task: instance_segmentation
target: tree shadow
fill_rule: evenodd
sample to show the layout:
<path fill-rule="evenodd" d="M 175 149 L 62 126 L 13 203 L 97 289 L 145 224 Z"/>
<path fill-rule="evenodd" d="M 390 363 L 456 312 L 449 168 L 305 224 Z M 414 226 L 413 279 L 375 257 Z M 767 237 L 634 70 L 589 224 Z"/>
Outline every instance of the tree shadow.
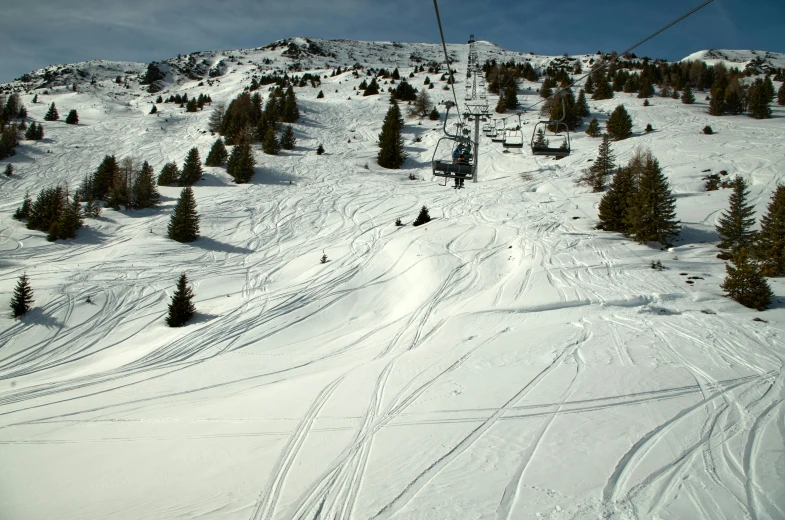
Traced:
<path fill-rule="evenodd" d="M 98 245 L 106 243 L 110 237 L 106 234 L 99 231 L 89 226 L 89 219 L 88 224 L 83 227 L 77 232 L 77 237 L 71 240 L 57 241 L 64 244 L 74 243 L 77 244 L 83 244 Z M 111 222 L 111 220 L 100 217 L 96 220 L 106 220 Z"/>
<path fill-rule="evenodd" d="M 244 247 L 240 247 L 229 244 L 223 243 L 209 237 L 202 236 L 195 241 L 190 243 L 191 245 L 208 251 L 235 254 L 249 254 L 255 252 L 252 250 Z"/>
<path fill-rule="evenodd" d="M 714 243 L 719 241 L 719 236 L 715 230 L 707 226 L 702 228 L 683 224 L 678 240 L 679 245 L 703 243 Z"/>
<path fill-rule="evenodd" d="M 261 185 L 290 185 L 295 183 L 296 177 L 292 175 L 266 168 L 257 167 L 255 170 L 255 174 L 249 182 L 250 184 Z"/>
<path fill-rule="evenodd" d="M 42 308 L 34 307 L 24 315 L 24 320 L 30 324 L 41 325 L 50 329 L 61 328 L 64 324 L 53 316 L 48 314 Z"/>
<path fill-rule="evenodd" d="M 208 322 L 220 317 L 219 315 L 207 314 L 209 313 L 196 312 L 188 324 L 189 325 L 204 323 Z"/>

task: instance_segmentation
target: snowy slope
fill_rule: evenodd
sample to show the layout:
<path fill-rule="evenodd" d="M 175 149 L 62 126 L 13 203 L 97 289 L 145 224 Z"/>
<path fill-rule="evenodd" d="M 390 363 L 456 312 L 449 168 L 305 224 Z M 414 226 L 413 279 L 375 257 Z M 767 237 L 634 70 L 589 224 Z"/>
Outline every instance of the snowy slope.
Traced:
<path fill-rule="evenodd" d="M 686 57 L 681 61 L 702 61 L 709 65 L 714 65 L 720 62 L 728 68 L 736 67 L 743 71 L 747 66 L 753 66 L 757 67 L 759 71 L 769 72 L 773 69 L 778 69 L 785 68 L 785 53 L 779 53 L 766 51 L 724 50 L 713 49 L 709 50 L 699 51 Z"/>
<path fill-rule="evenodd" d="M 159 105 L 159 116 L 147 114 L 157 94 L 148 94 L 135 75 L 128 89 L 109 73 L 95 85 L 30 90 L 22 99 L 38 122 L 53 100 L 62 114 L 77 108 L 81 124 L 45 123 L 46 140 L 23 143 L 11 161 L 17 174 L 0 180 L 0 293 L 8 296 L 22 271 L 31 276 L 37 307 L 24 321 L 0 315 L 0 516 L 4 519 L 59 519 L 567 518 L 782 518 L 785 511 L 784 282 L 771 280 L 778 302 L 763 314 L 746 309 L 721 296 L 724 264 L 716 258 L 714 223 L 727 204 L 728 191 L 704 192 L 703 169 L 747 177 L 759 216 L 785 173 L 785 109 L 775 106 L 773 120 L 708 116 L 703 98 L 690 107 L 668 98 L 652 98 L 650 108 L 628 93 L 589 106 L 601 121 L 621 102 L 633 116 L 635 137 L 613 145 L 619 160 L 629 160 L 636 146 L 650 146 L 674 187 L 685 232 L 673 250 L 652 249 L 594 229 L 599 195 L 576 183 L 599 143 L 578 132 L 571 157 L 558 162 L 503 150 L 482 136 L 479 182 L 456 192 L 430 177 L 430 160 L 439 132 L 434 122 L 408 119 L 404 135 L 410 157 L 402 171 L 376 167 L 377 140 L 388 96 L 363 98 L 352 89 L 361 81 L 347 73 L 296 91 L 303 117 L 295 126 L 298 148 L 274 157 L 256 151 L 258 170 L 251 184 L 235 186 L 222 168 L 210 168 L 195 189 L 203 237 L 189 245 L 164 238 L 178 188 L 162 188 L 162 208 L 135 212 L 106 211 L 71 240 L 52 243 L 10 217 L 25 194 L 62 181 L 74 186 L 108 154 L 146 159 L 157 169 L 197 145 L 203 158 L 215 138 L 205 132 L 210 109 L 191 115 L 171 104 Z M 321 53 L 286 57 L 290 42 L 306 50 L 310 40 L 296 39 L 262 49 L 201 53 L 195 63 L 227 61 L 226 73 L 201 86 L 174 66 L 163 95 L 209 93 L 215 102 L 232 100 L 259 72 L 285 68 L 297 60 L 325 76 L 337 65 L 398 66 L 406 76 L 418 60 L 439 60 L 437 45 L 382 42 L 317 42 Z M 199 315 L 183 329 L 168 329 L 162 321 L 177 277 L 183 271 L 193 281 Z M 480 58 L 549 60 L 555 58 L 511 53 L 482 41 Z M 423 227 L 394 227 L 397 216 L 409 224 L 424 203 L 435 220 Z M 537 100 L 536 85 L 526 82 L 518 96 L 524 105 Z M 469 46 L 450 45 L 462 71 Z M 440 82 L 431 92 L 438 101 L 450 99 Z M 648 265 L 658 259 L 668 268 L 660 273 Z M 718 132 L 711 137 L 699 132 L 708 123 Z M 314 155 L 320 142 L 328 153 Z"/>

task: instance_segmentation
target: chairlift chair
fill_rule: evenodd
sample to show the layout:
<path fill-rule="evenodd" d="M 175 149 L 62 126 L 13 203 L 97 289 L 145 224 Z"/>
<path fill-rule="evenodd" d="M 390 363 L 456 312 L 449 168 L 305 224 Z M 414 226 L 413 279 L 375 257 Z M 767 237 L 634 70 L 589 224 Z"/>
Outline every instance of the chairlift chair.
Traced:
<path fill-rule="evenodd" d="M 505 128 L 505 120 L 501 120 L 502 122 L 502 128 L 500 133 L 497 126 L 495 129 L 494 135 L 491 138 L 493 143 L 494 142 L 504 142 L 505 138 L 506 129 Z"/>
<path fill-rule="evenodd" d="M 461 123 L 458 134 L 451 134 L 447 131 L 446 122 L 453 104 L 449 102 L 443 130 L 446 136 L 441 137 L 437 143 L 432 160 L 432 172 L 434 176 L 439 177 L 463 180 L 472 180 L 476 170 L 476 163 L 474 155 L 476 149 L 475 144 L 469 137 L 468 130 L 464 130 Z"/>
<path fill-rule="evenodd" d="M 571 152 L 571 145 L 569 128 L 564 121 L 566 112 L 564 98 L 562 95 L 562 114 L 560 120 L 544 120 L 537 122 L 534 128 L 531 140 L 531 148 L 533 155 L 544 156 L 551 156 L 560 158 L 569 156 Z M 548 129 L 551 129 L 554 136 L 560 135 L 564 130 L 563 142 L 560 147 L 550 147 L 547 141 L 543 144 L 536 144 L 536 139 L 540 131 L 545 138 Z"/>

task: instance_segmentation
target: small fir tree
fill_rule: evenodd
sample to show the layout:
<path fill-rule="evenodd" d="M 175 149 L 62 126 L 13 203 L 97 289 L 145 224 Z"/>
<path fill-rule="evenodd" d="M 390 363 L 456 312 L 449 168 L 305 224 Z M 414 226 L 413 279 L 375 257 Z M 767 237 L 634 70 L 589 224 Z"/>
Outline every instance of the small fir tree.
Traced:
<path fill-rule="evenodd" d="M 74 125 L 78 124 L 79 120 L 77 111 L 75 109 L 71 109 L 73 110 L 70 110 L 66 118 L 65 123 L 68 124 Z"/>
<path fill-rule="evenodd" d="M 614 92 L 612 87 L 610 83 L 606 81 L 602 81 L 597 84 L 594 92 L 592 96 L 592 100 L 601 100 L 612 99 L 614 96 Z"/>
<path fill-rule="evenodd" d="M 647 133 L 651 133 L 649 132 L 655 131 L 650 123 L 645 127 L 644 131 Z"/>
<path fill-rule="evenodd" d="M 718 223 L 715 227 L 720 237 L 718 248 L 723 251 L 722 258 L 726 259 L 730 258 L 743 248 L 750 249 L 757 235 L 753 229 L 755 223 L 754 212 L 754 204 L 747 204 L 749 193 L 748 186 L 743 177 L 738 176 L 731 182 L 733 190 L 729 198 L 729 208 L 727 212 L 723 212 L 718 219 Z"/>
<path fill-rule="evenodd" d="M 734 266 L 726 265 L 727 276 L 721 285 L 722 290 L 732 299 L 747 307 L 761 311 L 765 310 L 771 302 L 773 294 L 757 263 L 750 259 L 747 249 L 741 248 L 733 257 L 731 261 Z"/>
<path fill-rule="evenodd" d="M 182 273 L 177 283 L 176 290 L 172 296 L 171 301 L 168 307 L 168 314 L 166 320 L 167 325 L 171 327 L 180 327 L 186 324 L 195 314 L 196 310 L 193 301 L 194 294 L 191 287 L 188 286 L 188 280 L 186 274 Z"/>
<path fill-rule="evenodd" d="M 549 144 L 549 140 L 545 136 L 544 130 L 541 127 L 537 132 L 535 140 L 532 146 L 536 149 L 543 149 L 548 148 Z"/>
<path fill-rule="evenodd" d="M 221 137 L 218 137 L 214 143 L 205 161 L 205 166 L 218 167 L 223 166 L 226 162 L 228 157 L 228 153 Z"/>
<path fill-rule="evenodd" d="M 38 102 L 38 94 L 35 94 L 32 100 L 32 103 L 35 104 Z"/>
<path fill-rule="evenodd" d="M 157 182 L 159 186 L 175 186 L 178 182 L 181 174 L 178 167 L 176 163 L 171 162 L 165 164 L 162 168 L 160 172 L 158 177 Z"/>
<path fill-rule="evenodd" d="M 183 166 L 179 181 L 181 186 L 192 186 L 201 179 L 203 175 L 203 171 L 199 154 L 198 149 L 194 147 L 188 153 Z"/>
<path fill-rule="evenodd" d="M 235 182 L 240 184 L 249 182 L 255 173 L 255 161 L 249 140 L 244 138 L 241 142 L 234 146 L 231 154 L 227 162 L 227 173 L 232 176 Z"/>
<path fill-rule="evenodd" d="M 517 85 L 514 80 L 505 87 L 504 92 L 504 99 L 505 107 L 509 110 L 514 110 L 518 107 L 519 103 L 517 97 Z"/>
<path fill-rule="evenodd" d="M 628 229 L 625 217 L 636 189 L 634 173 L 632 167 L 620 167 L 614 175 L 611 183 L 608 189 L 603 196 L 600 202 L 597 229 L 608 231 L 624 233 L 626 234 Z"/>
<path fill-rule="evenodd" d="M 187 185 L 182 191 L 170 220 L 168 227 L 168 237 L 173 240 L 183 243 L 191 242 L 197 239 L 199 235 L 199 222 L 200 218 L 196 210 L 196 203 L 192 188 Z"/>
<path fill-rule="evenodd" d="M 154 114 L 158 112 L 158 110 L 156 105 L 153 105 L 149 113 L 150 114 Z"/>
<path fill-rule="evenodd" d="M 18 318 L 24 315 L 32 309 L 32 305 L 34 302 L 32 289 L 30 285 L 29 279 L 24 272 L 20 277 L 14 291 L 11 301 L 11 308 L 14 318 Z"/>
<path fill-rule="evenodd" d="M 4 174 L 8 177 L 12 176 L 14 171 L 13 166 L 13 165 L 9 163 L 6 167 L 4 171 Z"/>
<path fill-rule="evenodd" d="M 587 79 L 583 89 L 586 93 L 593 94 L 595 89 L 594 86 L 594 82 L 591 74 Z"/>
<path fill-rule="evenodd" d="M 376 80 L 376 78 L 373 78 L 371 82 L 368 85 L 363 94 L 363 96 L 377 95 L 379 92 L 379 86 Z"/>
<path fill-rule="evenodd" d="M 154 207 L 159 204 L 160 199 L 160 195 L 157 189 L 154 171 L 147 161 L 145 161 L 133 184 L 132 189 L 133 209 L 142 209 Z"/>
<path fill-rule="evenodd" d="M 432 110 L 430 111 L 429 116 L 429 120 L 434 121 L 439 120 L 440 115 L 438 111 L 435 106 L 434 106 Z"/>
<path fill-rule="evenodd" d="M 785 82 L 783 82 L 783 83 L 780 87 L 777 94 L 777 101 L 778 105 L 783 106 L 785 106 Z"/>
<path fill-rule="evenodd" d="M 404 123 L 397 103 L 393 103 L 388 110 L 382 128 L 379 138 L 379 142 L 380 150 L 377 161 L 379 165 L 385 168 L 395 169 L 399 169 L 404 162 L 407 155 L 404 150 L 403 140 L 401 134 Z"/>
<path fill-rule="evenodd" d="M 632 120 L 625 108 L 624 105 L 620 105 L 614 110 L 607 123 L 607 131 L 613 139 L 617 141 L 629 138 L 632 134 Z"/>
<path fill-rule="evenodd" d="M 577 114 L 581 117 L 589 117 L 590 113 L 589 107 L 586 99 L 585 92 L 582 88 L 579 92 L 579 95 L 575 105 L 575 110 Z"/>
<path fill-rule="evenodd" d="M 322 90 L 320 90 L 317 96 L 317 99 L 321 99 L 324 98 L 324 94 Z"/>
<path fill-rule="evenodd" d="M 599 122 L 595 116 L 590 122 L 585 133 L 591 137 L 600 137 L 602 134 L 599 124 Z"/>
<path fill-rule="evenodd" d="M 22 205 L 14 212 L 13 218 L 20 220 L 25 220 L 29 219 L 30 214 L 32 206 L 32 200 L 28 192 L 27 192 L 23 201 Z"/>
<path fill-rule="evenodd" d="M 714 133 L 712 127 L 708 125 L 704 127 L 702 131 L 705 135 L 711 135 Z"/>
<path fill-rule="evenodd" d="M 277 136 L 277 134 L 273 126 L 269 126 L 262 144 L 264 153 L 271 155 L 276 155 L 281 151 L 281 146 Z"/>
<path fill-rule="evenodd" d="M 59 119 L 59 115 L 54 102 L 52 102 L 48 111 L 44 118 L 45 121 L 55 121 Z"/>
<path fill-rule="evenodd" d="M 599 147 L 597 159 L 593 163 L 589 170 L 589 174 L 586 179 L 592 187 L 593 192 L 602 192 L 604 189 L 606 177 L 612 174 L 616 167 L 615 162 L 615 156 L 612 151 L 611 146 L 611 141 L 609 136 L 605 134 Z"/>
<path fill-rule="evenodd" d="M 293 130 L 291 126 L 287 125 L 285 128 L 280 140 L 281 147 L 286 150 L 294 150 L 296 143 L 296 139 Z"/>
<path fill-rule="evenodd" d="M 321 155 L 325 153 L 325 150 L 321 143 L 319 144 L 316 151 L 317 155 Z"/>
<path fill-rule="evenodd" d="M 779 184 L 767 208 L 766 214 L 761 217 L 761 228 L 754 249 L 754 255 L 761 265 L 763 275 L 775 277 L 785 276 L 785 186 Z"/>
<path fill-rule="evenodd" d="M 758 78 L 749 90 L 749 101 L 748 106 L 749 116 L 758 119 L 763 119 L 770 118 L 772 113 L 769 104 L 768 96 L 766 92 L 765 83 Z"/>
<path fill-rule="evenodd" d="M 669 247 L 680 232 L 680 222 L 676 219 L 675 208 L 675 198 L 672 193 L 668 182 L 657 161 L 650 152 L 644 152 L 642 168 L 638 177 L 636 190 L 632 196 L 625 217 L 627 224 L 627 231 L 638 243 L 658 242 L 664 246 Z"/>
<path fill-rule="evenodd" d="M 47 238 L 48 241 L 54 241 L 60 239 L 70 239 L 75 238 L 78 231 L 83 225 L 84 215 L 82 211 L 81 204 L 78 197 L 74 197 L 73 201 L 65 206 L 58 219 L 50 226 Z"/>
<path fill-rule="evenodd" d="M 413 222 L 413 226 L 417 227 L 431 221 L 428 208 L 424 205 L 421 209 L 419 214 L 415 221 Z"/>

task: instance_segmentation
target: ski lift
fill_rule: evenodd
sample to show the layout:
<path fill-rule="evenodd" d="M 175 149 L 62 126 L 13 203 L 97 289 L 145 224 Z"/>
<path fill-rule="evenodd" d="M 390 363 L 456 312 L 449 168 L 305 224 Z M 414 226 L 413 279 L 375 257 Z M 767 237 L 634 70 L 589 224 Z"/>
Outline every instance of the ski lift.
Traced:
<path fill-rule="evenodd" d="M 533 155 L 550 156 L 561 158 L 569 156 L 571 151 L 570 135 L 568 126 L 564 121 L 566 111 L 564 98 L 562 95 L 562 109 L 561 118 L 557 120 L 543 120 L 538 122 L 535 126 L 531 141 L 531 148 Z M 563 129 L 565 134 L 561 147 L 549 147 L 549 141 L 546 137 L 546 130 L 552 130 L 553 135 L 560 135 Z"/>
<path fill-rule="evenodd" d="M 517 127 L 513 129 L 506 132 L 505 138 L 503 144 L 503 148 L 523 148 L 523 133 L 521 128 L 520 119 L 520 113 L 518 117 L 519 122 Z"/>
<path fill-rule="evenodd" d="M 492 142 L 504 142 L 505 138 L 506 130 L 506 121 L 502 118 L 502 128 L 500 133 L 497 124 L 495 129 L 494 134 L 491 138 Z"/>
<path fill-rule="evenodd" d="M 463 128 L 463 123 L 458 123 L 458 133 L 450 134 L 447 130 L 446 123 L 449 116 L 449 111 L 455 104 L 447 101 L 447 110 L 443 130 L 446 135 L 438 140 L 432 160 L 432 170 L 433 176 L 456 179 L 456 187 L 462 187 L 464 180 L 470 180 L 474 177 L 476 165 L 474 154 L 476 149 L 475 144 L 470 138 L 468 129 Z"/>

